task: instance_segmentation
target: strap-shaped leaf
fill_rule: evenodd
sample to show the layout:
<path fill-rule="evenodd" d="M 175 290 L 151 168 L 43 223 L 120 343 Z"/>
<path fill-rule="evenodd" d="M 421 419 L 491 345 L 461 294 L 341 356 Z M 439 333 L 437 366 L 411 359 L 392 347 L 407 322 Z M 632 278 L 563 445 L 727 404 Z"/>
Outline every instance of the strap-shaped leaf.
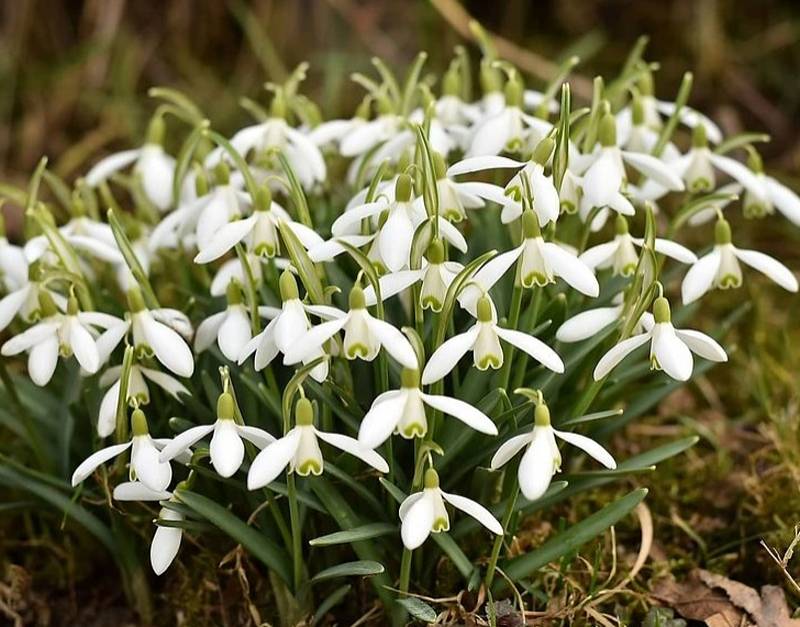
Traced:
<path fill-rule="evenodd" d="M 381 574 L 385 572 L 384 566 L 379 562 L 367 560 L 359 560 L 361 561 L 348 562 L 331 567 L 317 573 L 311 580 L 314 583 L 332 578 L 352 576 L 371 576 Z"/>
<path fill-rule="evenodd" d="M 397 526 L 387 523 L 371 523 L 347 530 L 336 532 L 315 538 L 309 541 L 310 546 L 326 546 L 350 543 L 382 536 L 394 533 L 397 533 Z"/>

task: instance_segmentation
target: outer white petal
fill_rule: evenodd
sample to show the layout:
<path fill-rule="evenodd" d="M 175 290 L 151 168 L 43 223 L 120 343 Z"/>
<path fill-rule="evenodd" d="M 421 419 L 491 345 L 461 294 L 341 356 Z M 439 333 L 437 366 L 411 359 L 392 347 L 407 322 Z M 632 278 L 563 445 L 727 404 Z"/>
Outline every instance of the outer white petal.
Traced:
<path fill-rule="evenodd" d="M 422 497 L 415 500 L 407 510 L 401 524 L 401 536 L 404 546 L 410 550 L 414 550 L 423 544 L 430 534 L 433 526 L 435 514 L 434 506 L 431 498 L 429 498 L 427 493 L 423 493 Z"/>
<path fill-rule="evenodd" d="M 217 231 L 198 253 L 194 258 L 194 262 L 201 264 L 208 263 L 220 257 L 226 253 L 245 237 L 253 228 L 258 217 L 254 215 L 248 218 L 234 221 L 227 224 Z"/>
<path fill-rule="evenodd" d="M 166 500 L 171 497 L 171 493 L 165 490 L 161 491 L 156 491 L 152 490 L 139 481 L 128 481 L 117 485 L 113 491 L 113 499 L 121 501 L 155 501 Z"/>
<path fill-rule="evenodd" d="M 260 449 L 264 448 L 268 445 L 276 441 L 276 439 L 270 434 L 262 429 L 255 427 L 243 425 L 236 425 L 236 428 L 240 436 L 244 439 L 252 443 Z"/>
<path fill-rule="evenodd" d="M 448 493 L 442 491 L 441 493 L 444 500 L 450 503 L 456 508 L 466 513 L 474 518 L 493 533 L 502 536 L 504 532 L 501 524 L 485 507 L 470 499 L 462 496 Z"/>
<path fill-rule="evenodd" d="M 98 434 L 102 439 L 114 433 L 116 426 L 116 413 L 121 383 L 118 379 L 107 391 L 103 398 L 99 409 L 97 425 L 97 430 Z"/>
<path fill-rule="evenodd" d="M 684 188 L 684 184 L 681 178 L 668 166 L 659 159 L 651 155 L 641 153 L 625 151 L 621 151 L 623 160 L 640 172 L 657 183 L 670 190 L 675 191 L 682 191 Z"/>
<path fill-rule="evenodd" d="M 568 252 L 556 244 L 547 241 L 544 245 L 545 253 L 554 273 L 575 289 L 588 296 L 596 298 L 599 294 L 599 285 L 596 278 L 590 269 L 579 260 L 575 255 Z"/>
<path fill-rule="evenodd" d="M 113 351 L 128 331 L 130 324 L 127 320 L 107 329 L 97 338 L 96 343 L 99 358 L 101 364 L 106 363 Z"/>
<path fill-rule="evenodd" d="M 693 368 L 693 357 L 688 347 L 676 334 L 671 324 L 663 323 L 656 325 L 653 334 L 652 352 L 664 372 L 675 380 L 685 381 L 690 378 Z"/>
<path fill-rule="evenodd" d="M 54 335 L 45 339 L 30 350 L 28 361 L 28 369 L 31 380 L 38 386 L 45 386 L 51 379 L 57 365 L 59 350 L 58 338 Z"/>
<path fill-rule="evenodd" d="M 695 264 L 698 260 L 697 256 L 689 249 L 673 241 L 660 238 L 655 238 L 655 251 L 687 264 Z M 638 245 L 641 240 L 634 240 Z"/>
<path fill-rule="evenodd" d="M 161 575 L 167 570 L 178 553 L 181 543 L 183 530 L 175 527 L 158 526 L 154 534 L 150 549 L 150 555 L 151 567 L 156 575 Z M 182 520 L 183 516 L 173 511 L 163 507 L 159 515 L 165 519 L 176 520 Z"/>
<path fill-rule="evenodd" d="M 467 158 L 454 164 L 447 169 L 446 176 L 449 178 L 472 172 L 494 169 L 516 169 L 524 167 L 525 163 L 501 156 L 489 155 L 483 155 L 474 157 Z"/>
<path fill-rule="evenodd" d="M 635 349 L 645 344 L 651 338 L 650 333 L 643 333 L 626 339 L 612 347 L 601 359 L 598 363 L 594 371 L 593 376 L 595 380 L 599 380 L 604 377 Z"/>
<path fill-rule="evenodd" d="M 390 437 L 400 420 L 406 404 L 407 392 L 400 390 L 394 390 L 375 400 L 370 409 L 364 417 L 359 428 L 358 441 L 364 446 L 371 449 L 377 448 Z"/>
<path fill-rule="evenodd" d="M 367 322 L 370 332 L 374 334 L 382 345 L 392 357 L 405 367 L 411 369 L 417 369 L 419 366 L 415 352 L 407 338 L 400 331 L 390 324 L 386 322 L 373 317 L 369 315 Z"/>
<path fill-rule="evenodd" d="M 237 361 L 244 347 L 251 338 L 251 326 L 249 318 L 243 306 L 233 306 L 228 309 L 227 315 L 219 329 L 218 336 L 219 347 L 224 356 L 229 360 L 235 362 Z"/>
<path fill-rule="evenodd" d="M 360 444 L 359 440 L 340 434 L 324 432 L 315 429 L 315 433 L 320 439 L 341 450 L 360 459 L 380 472 L 385 473 L 389 471 L 389 467 L 386 461 L 375 451 Z"/>
<path fill-rule="evenodd" d="M 57 320 L 51 320 L 38 323 L 4 343 L 0 352 L 6 356 L 13 356 L 31 348 L 44 340 L 49 336 L 55 336 L 56 331 L 60 324 Z"/>
<path fill-rule="evenodd" d="M 324 322 L 312 328 L 292 346 L 290 350 L 284 355 L 284 363 L 288 365 L 292 365 L 300 362 L 313 352 L 319 350 L 325 342 L 342 329 L 349 318 L 345 317 L 340 319 Z"/>
<path fill-rule="evenodd" d="M 379 280 L 381 295 L 383 301 L 407 289 L 419 281 L 420 281 L 424 274 L 424 270 L 400 270 L 400 271 L 383 275 Z M 367 306 L 375 305 L 377 301 L 373 286 L 370 284 L 364 291 Z"/>
<path fill-rule="evenodd" d="M 130 442 L 107 447 L 95 452 L 88 457 L 77 467 L 72 476 L 71 481 L 73 488 L 85 479 L 99 466 L 105 462 L 120 454 L 131 446 Z"/>
<path fill-rule="evenodd" d="M 160 387 L 176 399 L 181 400 L 179 394 L 190 395 L 189 390 L 179 381 L 173 377 L 165 373 L 148 368 L 140 367 L 141 373 L 148 379 Z"/>
<path fill-rule="evenodd" d="M 414 233 L 414 227 L 406 211 L 402 206 L 392 210 L 378 237 L 378 244 L 381 256 L 390 271 L 396 272 L 408 265 L 410 251 Z"/>
<path fill-rule="evenodd" d="M 439 229 L 442 237 L 457 249 L 463 253 L 467 253 L 468 245 L 466 240 L 459 230 L 451 223 L 441 216 L 438 216 Z"/>
<path fill-rule="evenodd" d="M 518 472 L 518 479 L 521 491 L 528 500 L 533 501 L 541 497 L 547 490 L 551 482 L 555 469 L 554 465 L 553 452 L 546 437 L 540 436 L 534 438 L 520 461 Z"/>
<path fill-rule="evenodd" d="M 220 328 L 226 317 L 227 311 L 223 311 L 213 314 L 204 320 L 198 325 L 194 340 L 194 350 L 198 353 L 203 352 L 213 345 L 217 337 Z"/>
<path fill-rule="evenodd" d="M 794 292 L 798 292 L 798 281 L 792 272 L 784 265 L 775 259 L 763 253 L 753 250 L 735 249 L 735 254 L 742 262 L 764 274 L 780 286 L 789 291 Z"/>
<path fill-rule="evenodd" d="M 613 194 L 619 191 L 622 180 L 622 172 L 612 153 L 605 149 L 600 156 L 589 168 L 584 176 L 583 184 L 584 196 L 589 208 L 607 205 Z"/>
<path fill-rule="evenodd" d="M 172 469 L 169 462 L 161 462 L 159 458 L 159 452 L 156 446 L 156 442 L 148 435 L 145 436 L 134 436 L 131 454 L 131 468 L 137 479 L 153 490 L 166 490 L 172 478 Z"/>
<path fill-rule="evenodd" d="M 286 467 L 294 456 L 300 442 L 301 430 L 295 427 L 283 437 L 270 444 L 259 453 L 253 461 L 248 474 L 247 485 L 249 490 L 254 490 L 269 484 L 277 478 Z"/>
<path fill-rule="evenodd" d="M 31 288 L 29 284 L 19 289 L 8 294 L 0 300 L 0 331 L 4 330 L 11 322 L 17 314 L 27 299 Z"/>
<path fill-rule="evenodd" d="M 675 333 L 688 347 L 691 351 L 700 356 L 711 361 L 720 362 L 726 362 L 728 358 L 726 353 L 722 346 L 711 337 L 699 331 L 686 329 L 676 329 Z"/>
<path fill-rule="evenodd" d="M 420 492 L 413 493 L 404 499 L 401 503 L 398 510 L 398 515 L 401 521 L 403 521 L 408 510 L 414 503 L 424 496 L 424 492 L 420 491 Z"/>
<path fill-rule="evenodd" d="M 455 367 L 458 362 L 473 346 L 480 330 L 476 323 L 466 332 L 452 337 L 443 343 L 431 356 L 424 369 L 421 380 L 422 384 L 427 385 L 435 382 L 443 378 Z"/>
<path fill-rule="evenodd" d="M 496 326 L 495 331 L 499 337 L 509 343 L 533 357 L 549 369 L 557 373 L 563 373 L 565 368 L 563 361 L 557 353 L 543 342 L 534 336 L 519 331 Z"/>
<path fill-rule="evenodd" d="M 532 441 L 533 436 L 533 432 L 527 432 L 510 438 L 503 443 L 496 451 L 491 461 L 490 466 L 493 471 L 505 465 L 509 461 L 523 448 Z"/>
<path fill-rule="evenodd" d="M 192 352 L 178 333 L 146 314 L 142 316 L 142 327 L 147 343 L 153 350 L 159 361 L 170 370 L 180 376 L 189 377 L 193 374 L 194 366 Z"/>
<path fill-rule="evenodd" d="M 218 420 L 214 428 L 214 434 L 210 443 L 210 456 L 213 467 L 220 476 L 226 478 L 235 474 L 243 462 L 245 450 L 236 425 L 233 420 Z"/>
<path fill-rule="evenodd" d="M 141 149 L 131 149 L 112 154 L 102 159 L 90 169 L 85 178 L 87 185 L 94 188 L 113 174 L 133 163 L 138 158 L 142 151 Z"/>
<path fill-rule="evenodd" d="M 456 418 L 473 429 L 482 433 L 493 435 L 497 435 L 497 428 L 493 421 L 481 411 L 465 401 L 446 396 L 422 394 L 423 402 L 430 406 Z"/>
<path fill-rule="evenodd" d="M 721 253 L 715 246 L 714 250 L 701 258 L 691 267 L 684 278 L 681 288 L 683 304 L 688 304 L 695 301 L 707 292 L 712 286 L 720 266 L 721 260 Z"/>
<path fill-rule="evenodd" d="M 346 210 L 332 225 L 331 230 L 332 236 L 353 235 L 352 229 L 358 229 L 363 219 L 379 215 L 383 211 L 390 208 L 385 200 L 381 200 L 374 202 L 368 203 Z"/>
<path fill-rule="evenodd" d="M 796 225 L 800 225 L 800 197 L 793 191 L 772 177 L 765 177 L 765 186 L 774 205 L 785 216 Z"/>
<path fill-rule="evenodd" d="M 169 442 L 160 452 L 159 457 L 159 461 L 164 462 L 170 461 L 193 446 L 203 438 L 214 430 L 214 424 L 209 425 L 203 425 L 192 427 L 184 431 L 172 438 Z"/>
<path fill-rule="evenodd" d="M 727 174 L 740 183 L 747 189 L 762 197 L 766 195 L 761 181 L 748 167 L 729 157 L 711 152 L 709 157 L 714 166 Z"/>
<path fill-rule="evenodd" d="M 476 310 L 477 302 L 483 292 L 488 291 L 499 281 L 517 260 L 522 253 L 524 246 L 520 246 L 495 257 L 482 266 L 473 276 L 470 283 L 462 291 L 457 298 L 461 307 L 467 310 L 471 315 L 476 316 Z"/>
<path fill-rule="evenodd" d="M 609 261 L 619 247 L 619 242 L 615 240 L 613 241 L 597 245 L 590 248 L 585 251 L 579 256 L 579 260 L 587 266 L 592 269 L 596 268 L 606 262 Z"/>
<path fill-rule="evenodd" d="M 584 451 L 608 469 L 615 469 L 617 465 L 614 459 L 608 451 L 598 443 L 592 439 L 583 435 L 570 432 L 559 431 L 554 429 L 555 435 L 561 439 Z"/>
<path fill-rule="evenodd" d="M 90 373 L 96 373 L 100 365 L 99 356 L 95 342 L 91 335 L 81 324 L 76 317 L 70 317 L 69 323 L 69 339 L 70 345 L 77 360 L 83 369 Z"/>
<path fill-rule="evenodd" d="M 359 248 L 373 241 L 376 235 L 344 235 L 327 240 L 315 246 L 308 251 L 309 257 L 313 262 L 325 262 L 333 260 L 335 257 L 346 251 L 341 242 L 346 243 L 354 247 Z"/>
<path fill-rule="evenodd" d="M 505 193 L 504 188 L 493 184 L 475 181 L 477 182 L 465 182 L 455 184 L 455 189 L 459 195 L 468 195 L 469 197 L 488 200 L 496 203 L 502 205 L 506 204 L 510 199 Z M 502 157 L 493 157 L 497 159 Z"/>
<path fill-rule="evenodd" d="M 618 305 L 613 307 L 605 307 L 590 309 L 580 313 L 565 321 L 559 328 L 556 333 L 556 339 L 563 342 L 575 342 L 583 340 L 593 336 L 609 325 L 617 321 L 621 313 L 621 309 Z"/>

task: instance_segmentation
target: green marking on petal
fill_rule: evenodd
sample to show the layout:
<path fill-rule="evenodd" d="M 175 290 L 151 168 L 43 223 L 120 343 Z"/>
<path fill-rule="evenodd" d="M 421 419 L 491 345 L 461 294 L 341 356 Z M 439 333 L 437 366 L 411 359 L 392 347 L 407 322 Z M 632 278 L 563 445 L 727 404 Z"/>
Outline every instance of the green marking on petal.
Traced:
<path fill-rule="evenodd" d="M 319 461 L 314 459 L 309 459 L 302 462 L 295 468 L 298 475 L 303 476 L 313 475 L 318 476 L 322 474 L 323 468 Z"/>

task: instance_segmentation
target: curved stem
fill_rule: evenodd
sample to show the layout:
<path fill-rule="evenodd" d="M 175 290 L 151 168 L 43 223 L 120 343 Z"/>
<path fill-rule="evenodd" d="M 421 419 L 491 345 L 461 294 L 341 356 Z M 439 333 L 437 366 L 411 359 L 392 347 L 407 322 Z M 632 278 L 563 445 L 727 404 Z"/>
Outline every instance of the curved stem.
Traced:
<path fill-rule="evenodd" d="M 496 536 L 492 549 L 492 551 L 484 580 L 485 589 L 489 590 L 493 580 L 500 552 L 506 534 Z M 509 499 L 508 504 L 503 518 L 502 525 L 504 532 L 508 529 L 511 517 L 513 514 L 519 494 L 519 488 L 517 484 L 513 493 Z"/>

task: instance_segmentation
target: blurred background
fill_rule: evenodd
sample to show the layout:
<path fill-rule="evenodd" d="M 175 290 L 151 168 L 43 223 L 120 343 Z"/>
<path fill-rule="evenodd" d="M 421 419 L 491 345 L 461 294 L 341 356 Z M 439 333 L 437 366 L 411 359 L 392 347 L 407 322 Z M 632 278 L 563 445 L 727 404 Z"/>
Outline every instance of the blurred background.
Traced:
<path fill-rule="evenodd" d="M 713 117 L 727 133 L 765 130 L 774 140 L 762 148 L 768 171 L 800 190 L 800 3 L 796 0 L 547 0 L 469 1 L 245 0 L 144 2 L 128 0 L 8 0 L 0 4 L 0 182 L 24 186 L 37 161 L 46 154 L 54 172 L 69 179 L 82 172 L 103 153 L 139 144 L 153 106 L 146 89 L 157 84 L 177 87 L 191 97 L 221 131 L 232 132 L 250 119 L 237 102 L 242 95 L 265 102 L 264 80 L 280 81 L 302 60 L 312 63 L 303 92 L 320 104 L 327 119 L 351 113 L 363 92 L 348 79 L 352 72 L 373 73 L 369 60 L 375 54 L 402 73 L 420 49 L 429 52 L 428 71 L 441 72 L 449 63 L 455 45 L 467 43 L 470 14 L 494 34 L 500 55 L 519 65 L 531 87 L 542 87 L 559 61 L 577 53 L 582 59 L 571 82 L 578 102 L 595 74 L 615 75 L 639 35 L 651 36 L 645 59 L 661 63 L 655 86 L 659 98 L 673 98 L 685 69 L 696 74 L 690 103 Z M 647 500 L 656 536 L 636 591 L 650 601 L 680 604 L 680 584 L 697 566 L 713 569 L 752 586 L 783 583 L 793 606 L 800 588 L 787 582 L 800 573 L 790 561 L 781 568 L 758 542 L 762 538 L 782 553 L 794 537 L 793 525 L 800 521 L 796 495 L 800 478 L 800 338 L 797 299 L 749 276 L 745 288 L 756 303 L 750 315 L 728 337 L 733 363 L 667 399 L 656 414 L 634 424 L 611 446 L 620 457 L 631 456 L 659 438 L 699 434 L 703 440 L 693 450 L 638 481 L 652 490 Z M 36 538 L 36 534 L 11 528 L 0 519 L 0 615 L 24 617 L 26 624 L 128 624 L 119 587 L 98 579 L 65 537 Z M 235 575 L 211 570 L 207 579 L 168 577 L 159 581 L 164 624 L 238 624 Z M 796 271 L 800 266 L 799 230 L 778 217 L 747 226 L 744 236 L 750 246 L 772 253 Z M 631 520 L 617 535 L 622 558 L 638 549 L 640 528 Z M 734 291 L 715 299 L 708 318 L 718 319 L 743 297 Z M 535 520 L 529 525 L 532 535 L 547 533 L 547 521 Z M 19 210 L 8 204 L 3 209 L 13 226 Z M 664 576 L 675 586 L 663 589 Z M 92 607 L 91 621 L 81 612 Z M 593 502 L 580 505 L 592 512 Z"/>

